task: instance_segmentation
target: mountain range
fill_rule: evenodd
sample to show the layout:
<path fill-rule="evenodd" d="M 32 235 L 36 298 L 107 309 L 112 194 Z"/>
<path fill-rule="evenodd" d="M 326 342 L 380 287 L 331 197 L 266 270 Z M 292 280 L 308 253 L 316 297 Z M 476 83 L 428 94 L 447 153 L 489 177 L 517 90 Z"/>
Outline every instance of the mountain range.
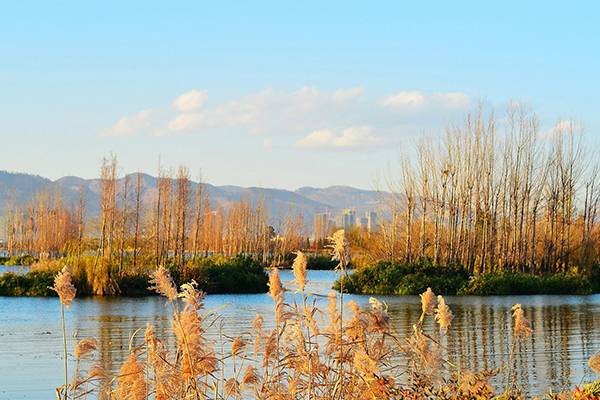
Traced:
<path fill-rule="evenodd" d="M 232 203 L 244 199 L 254 203 L 262 200 L 269 210 L 272 223 L 277 223 L 282 215 L 288 214 L 290 210 L 302 213 L 306 224 L 311 224 L 315 213 L 328 212 L 334 215 L 340 214 L 344 208 L 355 208 L 358 216 L 368 211 L 376 211 L 383 200 L 388 200 L 391 194 L 387 192 L 361 189 L 348 186 L 332 186 L 324 188 L 302 187 L 294 191 L 282 189 L 255 187 L 244 187 L 228 185 L 218 186 L 207 183 L 203 183 L 212 205 L 226 207 Z M 0 171 L 0 212 L 11 202 L 15 201 L 19 204 L 26 204 L 41 190 L 58 190 L 69 203 L 78 201 L 81 188 L 85 191 L 86 211 L 91 218 L 99 214 L 100 179 L 86 179 L 74 176 L 66 176 L 54 181 L 37 175 Z M 143 185 L 142 199 L 144 204 L 148 205 L 152 204 L 157 188 L 157 177 L 142 173 Z M 135 174 L 129 175 L 132 188 L 136 179 Z M 192 182 L 192 189 L 196 190 L 197 182 Z"/>

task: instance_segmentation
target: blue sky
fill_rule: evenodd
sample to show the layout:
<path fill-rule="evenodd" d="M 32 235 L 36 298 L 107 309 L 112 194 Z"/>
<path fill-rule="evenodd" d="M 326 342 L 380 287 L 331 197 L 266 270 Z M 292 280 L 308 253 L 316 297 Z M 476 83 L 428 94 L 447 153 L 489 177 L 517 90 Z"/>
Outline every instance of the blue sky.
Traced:
<path fill-rule="evenodd" d="M 122 172 L 144 171 L 155 174 L 159 155 L 164 165 L 186 164 L 195 175 L 199 169 L 210 183 L 283 187 L 349 185 L 370 188 L 389 166 L 395 167 L 398 154 L 422 135 L 436 136 L 481 101 L 500 110 L 511 100 L 523 102 L 538 113 L 544 131 L 564 118 L 581 120 L 589 138 L 599 133 L 600 43 L 599 5 L 574 2 L 551 5 L 547 2 L 324 2 L 176 2 L 20 2 L 5 3 L 0 18 L 0 136 L 3 149 L 0 168 L 57 178 L 64 175 L 97 176 L 101 157 L 112 152 L 118 156 Z"/>

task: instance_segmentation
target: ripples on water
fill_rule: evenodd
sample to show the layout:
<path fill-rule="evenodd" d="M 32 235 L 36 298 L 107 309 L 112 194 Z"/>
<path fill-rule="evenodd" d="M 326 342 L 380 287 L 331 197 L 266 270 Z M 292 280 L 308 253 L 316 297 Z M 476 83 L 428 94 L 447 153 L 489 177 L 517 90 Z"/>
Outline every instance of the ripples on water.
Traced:
<path fill-rule="evenodd" d="M 464 369 L 477 370 L 500 368 L 506 364 L 512 343 L 510 335 L 511 321 L 510 308 L 515 303 L 521 303 L 534 328 L 534 334 L 522 344 L 522 350 L 514 360 L 519 383 L 527 385 L 531 393 L 538 393 L 551 389 L 565 389 L 593 379 L 592 373 L 586 366 L 587 359 L 600 349 L 600 335 L 595 328 L 600 324 L 600 295 L 590 296 L 450 297 L 446 299 L 456 316 L 447 338 L 440 339 L 447 348 L 450 361 Z M 56 298 L 0 298 L 0 399 L 48 399 L 54 397 L 54 388 L 62 383 L 62 342 L 59 317 L 59 304 Z M 100 356 L 106 368 L 115 372 L 128 354 L 129 339 L 133 332 L 149 323 L 154 324 L 158 335 L 172 343 L 173 337 L 170 331 L 170 310 L 159 296 L 142 298 L 78 298 L 67 312 L 67 329 L 79 338 L 96 337 L 100 344 Z M 217 312 L 224 317 L 224 334 L 234 336 L 250 330 L 251 323 L 257 313 L 262 314 L 268 327 L 273 325 L 272 300 L 265 294 L 250 295 L 209 295 L 206 300 L 206 308 Z M 392 297 L 379 297 L 389 305 L 389 311 L 394 329 L 403 337 L 409 334 L 420 313 L 420 301 L 418 296 Z M 336 275 L 329 271 L 309 271 L 309 290 L 319 294 L 327 294 Z M 290 271 L 281 271 L 281 277 L 285 286 L 291 286 L 292 275 Z M 360 304 L 367 307 L 369 296 L 349 296 Z M 71 350 L 76 340 L 71 336 L 69 346 Z M 137 336 L 139 342 L 144 335 L 141 331 Z M 216 338 L 216 330 L 208 333 Z M 495 383 L 500 387 L 503 383 L 498 379 Z"/>

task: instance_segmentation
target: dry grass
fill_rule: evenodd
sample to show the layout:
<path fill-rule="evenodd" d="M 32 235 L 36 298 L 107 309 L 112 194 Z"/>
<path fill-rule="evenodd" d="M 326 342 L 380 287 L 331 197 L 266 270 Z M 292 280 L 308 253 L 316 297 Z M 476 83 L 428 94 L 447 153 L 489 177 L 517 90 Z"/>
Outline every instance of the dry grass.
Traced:
<path fill-rule="evenodd" d="M 275 327 L 266 328 L 260 315 L 256 316 L 250 333 L 229 338 L 221 333 L 219 341 L 207 340 L 206 331 L 209 326 L 218 326 L 223 321 L 218 315 L 207 313 L 203 307 L 204 294 L 198 291 L 194 282 L 184 285 L 178 291 L 166 270 L 160 269 L 154 274 L 153 287 L 164 296 L 173 309 L 172 327 L 176 340 L 173 346 L 167 346 L 151 325 L 146 327 L 143 343 L 138 347 L 131 346 L 129 356 L 116 376 L 110 378 L 99 366 L 92 366 L 87 373 L 80 368 L 79 359 L 91 360 L 97 344 L 93 339 L 85 339 L 78 344 L 75 350 L 77 364 L 74 379 L 57 390 L 58 400 L 90 398 L 129 400 L 154 399 L 158 400 L 209 399 L 329 400 L 414 399 L 521 399 L 519 388 L 509 387 L 502 393 L 495 393 L 490 382 L 494 372 L 475 373 L 459 369 L 446 360 L 446 349 L 425 330 L 427 318 L 436 322 L 431 329 L 440 329 L 443 334 L 451 334 L 452 312 L 442 296 L 437 296 L 429 289 L 421 296 L 422 313 L 413 326 L 413 332 L 408 338 L 400 337 L 390 323 L 386 304 L 374 298 L 370 299 L 370 307 L 362 309 L 353 301 L 348 302 L 342 309 L 344 293 L 330 293 L 326 308 L 320 309 L 316 300 L 304 291 L 306 280 L 303 254 L 299 252 L 294 266 L 295 280 L 303 302 L 286 303 L 277 268 L 272 271 L 269 284 L 276 320 Z M 519 304 L 513 308 L 514 324 L 514 341 L 530 334 L 532 329 Z M 331 250 L 342 265 L 350 259 L 341 233 Z M 549 398 L 588 398 L 584 388 L 572 393 Z M 599 364 L 595 355 L 589 363 L 595 368 Z"/>

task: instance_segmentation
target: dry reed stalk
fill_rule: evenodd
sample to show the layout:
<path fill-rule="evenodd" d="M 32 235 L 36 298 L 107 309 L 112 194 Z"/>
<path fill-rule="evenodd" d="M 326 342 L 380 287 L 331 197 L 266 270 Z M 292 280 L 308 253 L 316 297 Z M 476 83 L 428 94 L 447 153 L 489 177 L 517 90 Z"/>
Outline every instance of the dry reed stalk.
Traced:
<path fill-rule="evenodd" d="M 54 280 L 54 285 L 50 288 L 58 294 L 61 305 L 61 328 L 63 339 L 64 376 L 64 391 L 63 389 L 64 398 L 67 399 L 68 395 L 68 370 L 67 349 L 67 345 L 65 321 L 65 307 L 70 307 L 71 304 L 76 295 L 76 289 L 72 283 L 72 276 L 67 267 L 65 266 L 56 276 Z"/>
<path fill-rule="evenodd" d="M 343 315 L 344 307 L 344 299 L 343 295 L 344 291 L 344 282 L 346 278 L 348 278 L 347 268 L 350 263 L 350 244 L 346 238 L 344 229 L 342 229 L 335 232 L 329 239 L 330 243 L 329 247 L 332 260 L 337 260 L 339 263 L 336 269 L 341 271 L 340 282 L 340 288 L 339 292 L 340 296 L 339 307 L 339 333 L 340 331 L 338 357 L 337 365 L 339 378 L 336 384 L 336 388 L 340 388 L 344 380 L 344 370 L 342 360 L 344 352 L 343 345 L 343 325 L 344 319 Z M 342 399 L 344 398 L 343 391 L 342 393 Z"/>

